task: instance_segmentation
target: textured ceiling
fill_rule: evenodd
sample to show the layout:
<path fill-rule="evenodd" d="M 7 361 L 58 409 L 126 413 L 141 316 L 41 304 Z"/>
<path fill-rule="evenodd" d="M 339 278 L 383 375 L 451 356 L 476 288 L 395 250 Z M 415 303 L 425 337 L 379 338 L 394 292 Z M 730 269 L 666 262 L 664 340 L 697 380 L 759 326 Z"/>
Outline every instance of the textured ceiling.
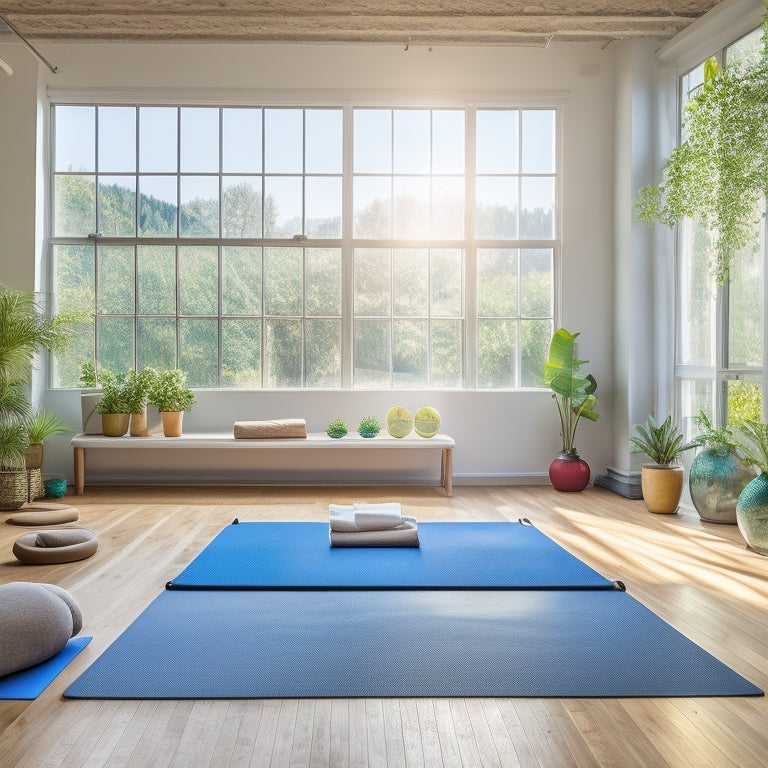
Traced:
<path fill-rule="evenodd" d="M 719 0 L 542 0 L 527 3 L 520 0 L 343 0 L 337 3 L 314 0 L 63 0 L 0 0 L 0 15 L 23 37 L 33 40 L 123 40 L 359 42 L 433 44 L 518 44 L 545 45 L 552 41 L 605 41 L 638 37 L 671 38 L 717 4 Z M 10 29 L 0 21 L 0 32 L 10 33 Z"/>

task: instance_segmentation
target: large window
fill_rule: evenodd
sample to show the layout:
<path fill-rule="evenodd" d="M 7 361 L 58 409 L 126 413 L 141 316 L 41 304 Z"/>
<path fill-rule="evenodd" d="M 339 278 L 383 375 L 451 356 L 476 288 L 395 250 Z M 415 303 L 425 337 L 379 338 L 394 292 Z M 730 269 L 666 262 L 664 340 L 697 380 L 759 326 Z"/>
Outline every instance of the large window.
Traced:
<path fill-rule="evenodd" d="M 76 350 L 56 362 L 54 385 L 76 386 L 82 359 L 117 371 L 146 366 L 184 368 L 193 386 L 275 388 L 510 388 L 540 385 L 541 366 L 554 325 L 556 267 L 559 257 L 558 108 L 522 108 L 238 107 L 62 104 L 52 105 L 51 285 L 58 309 L 85 308 L 95 316 L 79 336 Z"/>
<path fill-rule="evenodd" d="M 678 343 L 676 374 L 679 401 L 686 433 L 689 437 L 696 433 L 695 417 L 702 409 L 718 424 L 737 423 L 741 418 L 763 420 L 763 354 L 765 331 L 763 286 L 765 261 L 765 202 L 754 213 L 754 231 L 751 244 L 732 260 L 729 283 L 716 287 L 711 268 L 714 260 L 709 232 L 697 221 L 686 221 L 679 228 L 678 253 Z M 720 66 L 733 66 L 736 61 L 747 67 L 760 53 L 762 30 L 758 29 L 718 53 L 716 57 Z M 704 84 L 704 63 L 681 78 L 681 102 L 683 106 Z"/>

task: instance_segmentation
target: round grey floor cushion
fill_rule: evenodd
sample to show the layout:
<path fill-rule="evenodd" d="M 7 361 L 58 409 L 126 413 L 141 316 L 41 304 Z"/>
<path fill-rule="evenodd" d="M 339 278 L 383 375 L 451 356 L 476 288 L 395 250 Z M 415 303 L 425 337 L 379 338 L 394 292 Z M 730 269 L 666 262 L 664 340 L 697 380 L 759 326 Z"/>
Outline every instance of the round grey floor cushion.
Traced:
<path fill-rule="evenodd" d="M 55 655 L 64 648 L 70 638 L 77 634 L 82 627 L 82 613 L 71 594 L 55 585 L 24 582 L 12 582 L 0 586 L 0 677 L 43 662 Z"/>
<path fill-rule="evenodd" d="M 98 548 L 98 538 L 94 531 L 84 528 L 63 528 L 56 530 L 45 530 L 26 534 L 17 539 L 13 546 L 13 554 L 20 561 L 29 564 L 55 564 L 72 562 L 88 558 L 95 553 Z"/>
<path fill-rule="evenodd" d="M 5 520 L 7 524 L 26 526 L 41 526 L 62 524 L 78 520 L 79 512 L 76 508 L 63 504 L 40 502 L 33 502 L 25 505 Z"/>

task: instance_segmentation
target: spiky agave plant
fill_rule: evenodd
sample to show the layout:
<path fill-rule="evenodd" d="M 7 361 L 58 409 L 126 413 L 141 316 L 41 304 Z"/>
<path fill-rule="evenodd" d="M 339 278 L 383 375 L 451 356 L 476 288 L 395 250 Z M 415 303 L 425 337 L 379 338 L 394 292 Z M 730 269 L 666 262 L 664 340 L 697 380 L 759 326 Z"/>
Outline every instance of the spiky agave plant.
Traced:
<path fill-rule="evenodd" d="M 645 453 L 653 463 L 663 466 L 669 466 L 677 461 L 681 453 L 699 445 L 698 441 L 684 442 L 684 436 L 672 421 L 671 414 L 659 425 L 650 414 L 645 425 L 640 424 L 635 426 L 635 434 L 629 438 L 630 448 Z"/>

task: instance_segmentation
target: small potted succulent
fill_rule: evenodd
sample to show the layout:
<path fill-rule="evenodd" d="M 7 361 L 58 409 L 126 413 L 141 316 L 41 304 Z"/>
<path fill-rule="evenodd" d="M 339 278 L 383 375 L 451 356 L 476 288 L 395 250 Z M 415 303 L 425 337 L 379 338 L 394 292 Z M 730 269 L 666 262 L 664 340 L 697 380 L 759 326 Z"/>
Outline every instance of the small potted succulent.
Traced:
<path fill-rule="evenodd" d="M 330 423 L 326 429 L 326 432 L 329 437 L 336 439 L 342 438 L 348 434 L 348 428 L 344 421 L 340 419 L 336 419 Z"/>
<path fill-rule="evenodd" d="M 708 522 L 730 524 L 736 524 L 736 509 L 739 496 L 744 487 L 757 475 L 753 466 L 746 466 L 736 442 L 736 438 L 733 430 L 730 426 L 714 427 L 711 420 L 704 411 L 700 411 L 696 421 L 701 430 L 696 436 L 694 442 L 703 448 L 693 460 L 689 472 L 689 488 L 692 502 L 702 520 Z"/>
<path fill-rule="evenodd" d="M 186 385 L 187 374 L 179 368 L 157 372 L 148 397 L 149 402 L 155 406 L 160 412 L 163 424 L 163 429 L 165 437 L 179 437 L 182 433 L 183 412 L 190 411 L 195 401 L 195 395 Z"/>
<path fill-rule="evenodd" d="M 652 462 L 641 465 L 641 485 L 644 501 L 649 512 L 671 514 L 677 511 L 682 493 L 684 478 L 684 468 L 679 461 L 680 454 L 696 446 L 696 441 L 685 442 L 683 434 L 672 422 L 671 414 L 659 425 L 650 414 L 645 425 L 635 425 L 635 434 L 629 438 L 631 452 L 644 452 Z"/>
<path fill-rule="evenodd" d="M 361 437 L 368 438 L 373 438 L 380 432 L 381 426 L 378 420 L 375 416 L 367 416 L 362 418 L 358 427 L 358 432 Z"/>

